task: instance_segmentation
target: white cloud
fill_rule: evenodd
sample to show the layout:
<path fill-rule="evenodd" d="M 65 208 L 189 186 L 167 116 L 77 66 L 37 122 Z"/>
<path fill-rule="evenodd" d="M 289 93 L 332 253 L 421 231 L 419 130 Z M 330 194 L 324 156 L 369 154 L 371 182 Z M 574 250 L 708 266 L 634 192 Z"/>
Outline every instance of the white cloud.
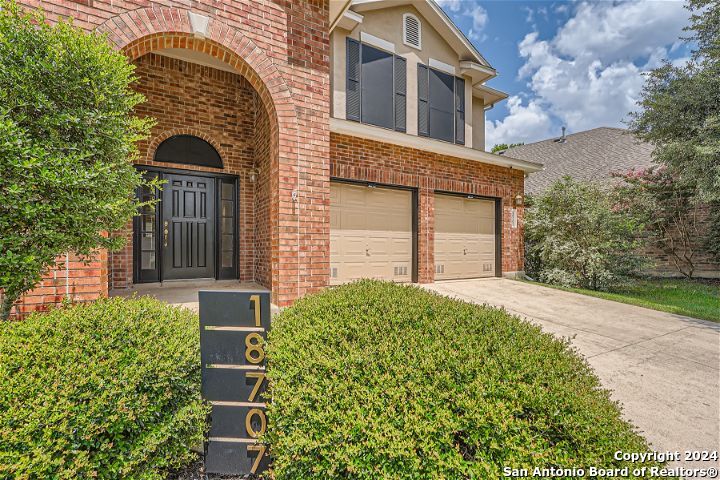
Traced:
<path fill-rule="evenodd" d="M 665 1 L 634 1 L 614 4 L 608 2 L 590 3 L 581 3 L 574 14 L 558 32 L 553 42 L 558 52 L 562 55 L 577 57 L 589 56 L 604 62 L 611 62 L 615 60 L 633 58 L 650 54 L 656 48 L 674 43 L 687 23 L 688 13 L 681 2 Z"/>
<path fill-rule="evenodd" d="M 687 22 L 688 14 L 680 2 L 620 2 L 579 3 L 571 17 L 558 31 L 554 38 L 542 41 L 537 32 L 529 33 L 518 45 L 520 55 L 525 61 L 518 74 L 520 79 L 526 79 L 530 92 L 527 106 L 508 103 L 509 115 L 500 121 L 488 122 L 487 134 L 488 144 L 538 140 L 549 136 L 541 130 L 543 126 L 550 128 L 545 122 L 553 124 L 552 130 L 559 130 L 559 125 L 567 125 L 569 131 L 574 132 L 601 126 L 623 126 L 622 121 L 635 107 L 644 82 L 643 71 L 657 67 L 668 54 L 668 50 L 682 33 L 682 28 Z M 519 128 L 518 119 L 530 122 L 527 129 Z"/>
<path fill-rule="evenodd" d="M 480 42 L 484 41 L 488 37 L 483 32 L 484 29 L 489 19 L 487 12 L 482 6 L 478 5 L 464 13 L 472 17 L 472 26 L 469 32 L 469 37 Z"/>
<path fill-rule="evenodd" d="M 508 100 L 507 106 L 510 113 L 505 119 L 496 121 L 486 121 L 485 142 L 488 151 L 493 145 L 504 143 L 531 142 L 551 135 L 552 120 L 535 99 L 524 106 L 519 96 L 511 96 Z"/>
<path fill-rule="evenodd" d="M 462 0 L 436 0 L 437 4 L 446 11 L 457 12 L 459 11 L 462 5 Z"/>

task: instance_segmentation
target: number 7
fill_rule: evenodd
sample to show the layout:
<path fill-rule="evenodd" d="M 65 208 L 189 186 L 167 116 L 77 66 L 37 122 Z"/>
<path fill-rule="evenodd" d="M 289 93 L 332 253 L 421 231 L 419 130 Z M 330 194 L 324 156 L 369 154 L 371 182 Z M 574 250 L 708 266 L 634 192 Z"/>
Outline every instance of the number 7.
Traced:
<path fill-rule="evenodd" d="M 250 394 L 248 401 L 252 402 L 255 398 L 266 376 L 265 373 L 257 372 L 249 372 L 245 375 L 250 378 L 256 378 L 257 380 L 253 389 Z"/>
<path fill-rule="evenodd" d="M 248 445 L 247 448 L 248 451 L 257 451 L 259 452 L 255 460 L 251 469 L 250 473 L 254 474 L 256 473 L 261 461 L 265 454 L 267 446 L 262 444 L 256 444 L 254 445 Z"/>

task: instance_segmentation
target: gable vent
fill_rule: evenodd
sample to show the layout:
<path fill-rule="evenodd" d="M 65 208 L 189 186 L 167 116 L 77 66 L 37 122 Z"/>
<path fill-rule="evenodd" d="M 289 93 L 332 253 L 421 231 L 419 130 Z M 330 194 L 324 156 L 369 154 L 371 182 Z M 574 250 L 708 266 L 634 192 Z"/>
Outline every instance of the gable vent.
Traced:
<path fill-rule="evenodd" d="M 421 24 L 419 20 L 415 15 L 409 14 L 404 14 L 403 19 L 403 42 L 407 45 L 421 50 Z"/>

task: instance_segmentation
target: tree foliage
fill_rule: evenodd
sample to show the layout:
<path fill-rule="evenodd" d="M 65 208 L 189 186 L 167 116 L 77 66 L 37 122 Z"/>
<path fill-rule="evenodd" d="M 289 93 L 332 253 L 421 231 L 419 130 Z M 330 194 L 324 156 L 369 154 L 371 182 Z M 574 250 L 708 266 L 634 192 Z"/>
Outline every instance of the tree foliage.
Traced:
<path fill-rule="evenodd" d="M 143 180 L 131 164 L 137 153 L 136 142 L 146 136 L 151 122 L 132 116 L 133 108 L 144 99 L 129 87 L 135 79 L 132 66 L 124 55 L 113 50 L 103 36 L 85 33 L 66 21 L 50 26 L 39 12 L 26 13 L 12 1 L 0 0 L 0 172 L 0 286 L 5 290 L 1 314 L 5 319 L 17 298 L 37 284 L 58 255 L 69 251 L 88 257 L 98 248 L 118 248 L 120 239 L 109 237 L 104 233 L 122 228 L 135 213 L 138 206 L 133 194 Z"/>
<path fill-rule="evenodd" d="M 620 176 L 624 181 L 616 187 L 620 206 L 645 226 L 644 242 L 666 254 L 672 261 L 677 271 L 687 278 L 693 278 L 699 251 L 706 242 L 706 234 L 701 227 L 705 207 L 694 201 L 695 187 L 684 182 L 679 182 L 671 170 L 665 167 L 652 167 L 646 170 L 634 171 Z"/>
<path fill-rule="evenodd" d="M 534 266 L 535 270 L 527 272 L 542 281 L 567 286 L 595 289 L 605 289 L 622 281 L 640 267 L 640 260 L 633 254 L 638 245 L 637 237 L 643 225 L 626 212 L 615 208 L 614 198 L 609 192 L 594 184 L 576 181 L 567 176 L 554 184 L 544 193 L 533 198 L 531 206 L 526 210 L 525 231 L 529 264 Z"/>
<path fill-rule="evenodd" d="M 515 143 L 507 144 L 506 143 L 498 144 L 492 147 L 491 152 L 494 153 L 518 146 L 520 146 L 524 145 L 524 141 L 519 143 Z"/>
<path fill-rule="evenodd" d="M 697 46 L 689 63 L 678 66 L 667 63 L 649 73 L 639 104 L 641 111 L 631 115 L 630 127 L 634 134 L 655 146 L 654 156 L 657 161 L 671 169 L 675 180 L 695 188 L 699 199 L 705 201 L 720 200 L 720 0 L 691 0 L 688 6 L 692 13 L 690 26 L 686 29 L 692 35 L 684 40 L 696 42 Z"/>

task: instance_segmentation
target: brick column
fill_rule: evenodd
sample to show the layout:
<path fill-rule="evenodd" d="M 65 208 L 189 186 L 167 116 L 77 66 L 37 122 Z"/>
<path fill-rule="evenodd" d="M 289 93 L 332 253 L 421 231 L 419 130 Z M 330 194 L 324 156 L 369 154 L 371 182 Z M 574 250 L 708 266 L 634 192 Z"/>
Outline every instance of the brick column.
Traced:
<path fill-rule="evenodd" d="M 419 188 L 418 229 L 418 283 L 433 283 L 435 276 L 434 247 L 434 192 L 426 186 Z"/>

